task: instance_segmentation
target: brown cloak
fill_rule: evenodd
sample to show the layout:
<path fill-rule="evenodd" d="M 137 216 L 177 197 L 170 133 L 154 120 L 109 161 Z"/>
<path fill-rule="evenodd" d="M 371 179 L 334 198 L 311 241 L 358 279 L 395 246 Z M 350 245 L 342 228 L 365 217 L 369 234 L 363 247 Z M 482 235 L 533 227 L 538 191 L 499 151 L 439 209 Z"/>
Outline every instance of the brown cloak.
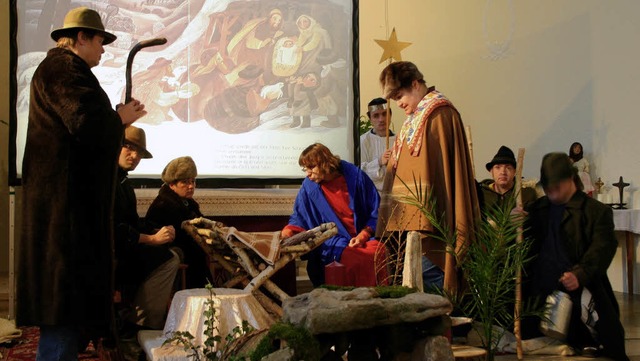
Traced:
<path fill-rule="evenodd" d="M 435 109 L 426 116 L 423 137 L 418 156 L 412 156 L 406 143 L 402 147 L 395 169 L 393 160 L 389 162 L 382 192 L 383 200 L 380 207 L 378 231 L 433 231 L 432 225 L 416 207 L 399 202 L 395 197 L 409 195 L 410 190 L 415 192 L 414 179 L 425 191 L 425 195 L 429 193 L 435 198 L 437 215 L 441 217 L 448 228 L 457 230 L 456 251 L 460 249 L 474 238 L 472 232 L 476 222 L 480 217 L 477 194 L 472 164 L 462 121 L 456 109 L 448 104 Z M 455 258 L 447 252 L 443 242 L 427 237 L 423 242 L 423 251 L 432 262 L 440 267 L 445 273 L 444 286 L 446 290 L 457 290 L 458 280 Z"/>

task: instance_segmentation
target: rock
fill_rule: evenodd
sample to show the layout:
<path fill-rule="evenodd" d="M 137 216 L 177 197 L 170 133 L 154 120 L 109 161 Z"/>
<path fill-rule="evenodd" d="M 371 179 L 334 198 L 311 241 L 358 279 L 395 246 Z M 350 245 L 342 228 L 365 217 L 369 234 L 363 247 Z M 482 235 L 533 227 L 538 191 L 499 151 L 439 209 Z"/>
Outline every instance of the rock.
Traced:
<path fill-rule="evenodd" d="M 451 346 L 447 338 L 443 336 L 430 336 L 417 343 L 414 348 L 413 352 L 411 356 L 411 361 L 454 361 L 455 359 Z"/>
<path fill-rule="evenodd" d="M 452 306 L 446 298 L 436 295 L 418 292 L 407 295 L 401 298 L 378 298 L 374 288 L 358 288 L 351 291 L 335 291 L 319 288 L 309 293 L 288 299 L 283 302 L 283 321 L 305 327 L 313 334 L 336 333 L 373 328 L 379 326 L 419 322 L 434 317 L 445 315 L 452 310 Z"/>
<path fill-rule="evenodd" d="M 279 350 L 268 355 L 262 358 L 261 361 L 289 361 L 293 360 L 294 352 L 289 348 L 285 348 L 280 350 Z"/>

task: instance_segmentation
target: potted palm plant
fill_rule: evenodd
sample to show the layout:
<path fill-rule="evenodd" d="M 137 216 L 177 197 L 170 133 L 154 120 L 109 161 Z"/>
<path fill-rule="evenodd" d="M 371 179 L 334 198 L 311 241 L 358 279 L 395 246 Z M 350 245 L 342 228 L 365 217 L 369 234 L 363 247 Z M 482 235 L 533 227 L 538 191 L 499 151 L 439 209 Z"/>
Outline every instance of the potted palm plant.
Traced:
<path fill-rule="evenodd" d="M 476 329 L 480 335 L 483 346 L 487 351 L 487 360 L 493 360 L 496 354 L 498 342 L 507 330 L 512 329 L 516 319 L 514 315 L 516 275 L 529 260 L 528 253 L 531 242 L 525 238 L 522 242 L 515 242 L 525 218 L 512 215 L 512 210 L 515 206 L 515 198 L 509 199 L 501 205 L 484 210 L 475 227 L 473 241 L 461 249 L 456 249 L 456 230 L 448 227 L 442 214 L 436 214 L 435 200 L 427 190 L 414 180 L 414 188 L 405 185 L 409 191 L 407 195 L 397 197 L 399 201 L 412 205 L 419 209 L 433 226 L 434 232 L 429 235 L 447 244 L 447 249 L 456 259 L 456 263 L 463 275 L 467 286 L 461 294 L 450 295 L 444 289 L 443 293 L 465 316 L 473 318 L 476 322 Z M 538 312 L 525 307 L 520 317 Z"/>

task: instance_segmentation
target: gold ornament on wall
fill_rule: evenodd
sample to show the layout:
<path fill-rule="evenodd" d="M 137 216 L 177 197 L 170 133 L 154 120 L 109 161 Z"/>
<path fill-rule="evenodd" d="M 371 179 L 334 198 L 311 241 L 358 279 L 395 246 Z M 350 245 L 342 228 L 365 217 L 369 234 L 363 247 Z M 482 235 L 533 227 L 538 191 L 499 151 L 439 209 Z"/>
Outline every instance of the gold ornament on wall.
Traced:
<path fill-rule="evenodd" d="M 402 61 L 401 51 L 411 45 L 412 43 L 408 42 L 404 42 L 398 41 L 395 28 L 394 27 L 388 40 L 384 40 L 374 39 L 375 42 L 382 47 L 384 51 L 382 55 L 379 64 L 389 59 L 393 59 L 397 61 Z"/>

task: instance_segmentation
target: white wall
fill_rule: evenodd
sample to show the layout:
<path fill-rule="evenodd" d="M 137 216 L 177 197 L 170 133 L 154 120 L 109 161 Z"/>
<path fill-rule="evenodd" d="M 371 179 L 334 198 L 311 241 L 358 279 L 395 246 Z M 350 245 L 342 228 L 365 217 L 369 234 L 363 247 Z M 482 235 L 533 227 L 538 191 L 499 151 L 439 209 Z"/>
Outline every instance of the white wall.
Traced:
<path fill-rule="evenodd" d="M 631 185 L 626 196 L 635 208 L 640 208 L 640 127 L 635 119 L 637 105 L 640 101 L 640 22 L 636 21 L 640 10 L 640 1 L 626 0 L 447 0 L 395 0 L 387 2 L 388 12 L 383 0 L 360 1 L 361 109 L 371 98 L 381 95 L 377 78 L 386 63 L 378 64 L 382 50 L 372 39 L 387 39 L 385 14 L 388 18 L 388 29 L 396 28 L 399 40 L 414 43 L 402 52 L 403 59 L 415 62 L 424 74 L 428 84 L 435 85 L 449 97 L 461 113 L 464 122 L 471 127 L 477 178 L 488 177 L 484 167 L 503 143 L 516 151 L 520 147 L 526 148 L 524 176 L 538 178 L 540 160 L 545 153 L 552 151 L 567 151 L 574 140 L 581 142 L 592 167 L 591 174 L 595 181 L 599 176 L 609 187 L 621 176 Z M 609 273 L 615 290 L 626 291 L 624 249 L 621 245 Z M 394 124 L 397 130 L 404 119 L 402 112 L 395 108 Z M 636 280 L 640 277 L 638 262 L 638 242 L 636 238 Z M 502 47 L 506 51 L 500 55 L 490 50 Z M 635 281 L 635 293 L 640 293 L 639 283 Z"/>

